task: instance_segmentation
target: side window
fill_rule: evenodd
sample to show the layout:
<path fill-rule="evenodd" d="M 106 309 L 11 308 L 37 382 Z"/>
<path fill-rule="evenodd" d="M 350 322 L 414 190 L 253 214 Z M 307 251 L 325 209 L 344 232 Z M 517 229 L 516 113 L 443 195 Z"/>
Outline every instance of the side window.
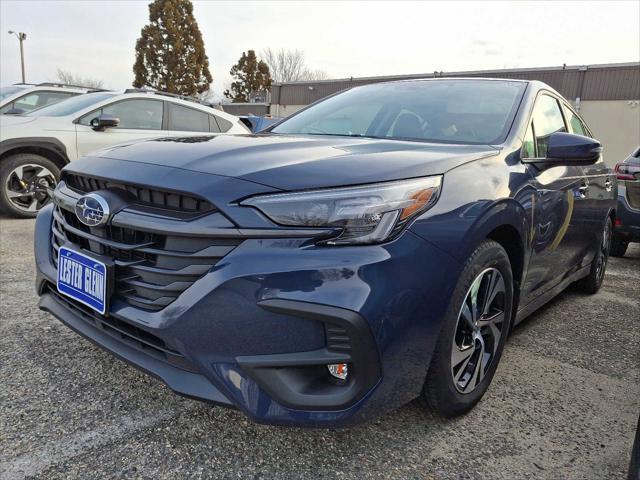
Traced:
<path fill-rule="evenodd" d="M 221 130 L 219 124 L 215 115 L 209 115 L 209 124 L 210 128 L 209 131 L 215 133 L 219 133 Z"/>
<path fill-rule="evenodd" d="M 158 130 L 162 130 L 163 106 L 163 102 L 155 100 L 134 99 L 119 102 L 106 106 L 102 108 L 102 113 L 111 115 L 120 119 L 119 128 Z"/>
<path fill-rule="evenodd" d="M 533 115 L 533 123 L 535 134 L 535 140 L 537 151 L 537 156 L 543 158 L 547 156 L 548 143 L 550 135 L 557 132 L 566 132 L 566 128 L 560 107 L 556 99 L 547 95 L 541 95 L 538 99 L 534 108 Z"/>
<path fill-rule="evenodd" d="M 169 131 L 186 131 L 209 132 L 209 116 L 204 112 L 172 103 L 170 103 L 169 114 Z"/>
<path fill-rule="evenodd" d="M 103 109 L 98 109 L 84 115 L 84 116 L 79 119 L 78 123 L 82 125 L 89 126 L 91 126 L 91 120 L 98 117 L 101 113 Z"/>
<path fill-rule="evenodd" d="M 523 143 L 521 154 L 521 158 L 536 158 L 535 151 L 535 143 L 532 127 L 530 123 L 524 138 Z"/>
<path fill-rule="evenodd" d="M 233 127 L 233 123 L 221 117 L 217 116 L 216 115 L 216 119 L 219 126 L 220 132 L 226 132 Z"/>
<path fill-rule="evenodd" d="M 565 110 L 567 121 L 571 128 L 571 132 L 576 134 L 586 136 L 590 136 L 584 125 L 578 116 L 573 113 L 569 108 L 565 108 Z"/>
<path fill-rule="evenodd" d="M 114 103 L 85 115 L 80 119 L 79 123 L 83 125 L 90 125 L 91 120 L 97 117 L 101 114 L 107 114 L 118 118 L 120 122 L 117 128 L 132 129 L 162 130 L 163 106 L 163 102 L 156 100 L 133 99 Z"/>

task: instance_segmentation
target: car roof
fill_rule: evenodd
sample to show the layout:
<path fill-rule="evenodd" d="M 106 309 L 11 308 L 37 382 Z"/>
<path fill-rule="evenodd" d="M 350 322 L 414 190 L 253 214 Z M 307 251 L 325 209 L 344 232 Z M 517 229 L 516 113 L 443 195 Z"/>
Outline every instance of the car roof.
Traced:
<path fill-rule="evenodd" d="M 83 93 L 99 91 L 104 90 L 98 88 L 85 86 L 73 85 L 61 83 L 51 82 L 46 82 L 38 84 L 21 84 L 23 83 L 13 84 L 12 86 L 21 88 L 24 90 L 39 91 L 37 90 L 58 91 L 64 91 L 78 93 Z"/>
<path fill-rule="evenodd" d="M 454 81 L 487 81 L 502 82 L 525 83 L 531 83 L 534 81 L 519 79 L 485 77 L 439 77 L 435 78 L 431 77 L 426 77 L 424 78 L 415 78 L 394 80 L 362 85 L 363 87 L 371 85 L 392 84 L 418 82 L 443 82 L 445 81 L 449 82 Z"/>
<path fill-rule="evenodd" d="M 400 84 L 415 82 L 449 82 L 456 81 L 465 82 L 469 81 L 482 82 L 490 82 L 513 83 L 522 84 L 526 85 L 525 93 L 536 95 L 538 91 L 543 90 L 549 91 L 558 96 L 563 97 L 556 90 L 543 82 L 534 80 L 518 79 L 504 78 L 482 77 L 427 77 L 421 78 L 402 79 L 355 86 L 349 89 L 355 89 L 364 88 L 375 85 Z"/>
<path fill-rule="evenodd" d="M 29 84 L 25 84 L 17 83 L 19 84 L 15 84 L 7 85 L 3 86 L 3 88 L 10 87 L 16 87 L 21 89 L 25 89 L 33 87 L 33 85 Z"/>
<path fill-rule="evenodd" d="M 541 90 L 546 90 L 560 97 L 564 98 L 560 93 L 546 83 L 536 80 L 503 78 L 485 77 L 430 77 L 426 78 L 420 78 L 402 79 L 355 86 L 351 88 L 362 88 L 374 85 L 391 84 L 400 84 L 410 82 L 435 82 L 468 81 L 484 81 L 493 82 L 514 83 L 518 83 L 527 85 L 527 91 L 534 95 Z"/>

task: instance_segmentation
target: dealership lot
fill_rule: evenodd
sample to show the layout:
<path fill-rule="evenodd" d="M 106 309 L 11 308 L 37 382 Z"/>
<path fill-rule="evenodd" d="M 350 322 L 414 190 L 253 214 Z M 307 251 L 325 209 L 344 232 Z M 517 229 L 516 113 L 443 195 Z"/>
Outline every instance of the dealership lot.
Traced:
<path fill-rule="evenodd" d="M 121 362 L 89 343 L 37 308 L 33 282 L 32 235 L 34 221 L 0 219 L 0 478 L 184 478 L 188 476 L 226 478 L 576 478 L 622 478 L 626 470 L 640 404 L 640 335 L 637 324 L 640 305 L 640 247 L 633 245 L 624 259 L 611 259 L 602 291 L 594 297 L 568 290 L 515 330 L 488 394 L 473 412 L 458 420 L 444 421 L 431 416 L 414 403 L 373 422 L 347 430 L 314 430 L 254 425 L 237 412 L 178 397 L 160 383 Z"/>

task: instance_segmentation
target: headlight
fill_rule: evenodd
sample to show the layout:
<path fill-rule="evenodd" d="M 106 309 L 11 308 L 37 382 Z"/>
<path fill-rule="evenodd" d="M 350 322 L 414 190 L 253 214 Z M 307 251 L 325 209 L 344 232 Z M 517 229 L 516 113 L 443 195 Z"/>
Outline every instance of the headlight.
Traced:
<path fill-rule="evenodd" d="M 399 233 L 409 220 L 431 207 L 437 199 L 441 183 L 441 175 L 423 178 L 367 185 L 363 186 L 266 195 L 254 197 L 242 201 L 241 205 L 251 206 L 256 208 L 277 224 L 285 226 L 342 228 L 341 234 L 323 242 L 329 245 L 378 243 L 392 238 Z"/>

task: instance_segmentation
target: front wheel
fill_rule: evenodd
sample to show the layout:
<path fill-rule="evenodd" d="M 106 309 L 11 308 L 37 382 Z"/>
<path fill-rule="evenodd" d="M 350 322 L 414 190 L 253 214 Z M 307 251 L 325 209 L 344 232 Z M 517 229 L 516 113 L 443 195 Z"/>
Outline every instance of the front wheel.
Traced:
<path fill-rule="evenodd" d="M 31 218 L 36 216 L 39 210 L 50 201 L 48 190 L 54 188 L 59 177 L 60 171 L 56 165 L 46 158 L 35 154 L 25 153 L 13 155 L 3 160 L 0 164 L 0 209 L 9 215 L 19 218 Z"/>
<path fill-rule="evenodd" d="M 486 240 L 478 246 L 467 262 L 455 288 L 427 375 L 421 398 L 433 412 L 445 417 L 453 417 L 467 412 L 482 398 L 492 379 L 501 356 L 512 321 L 513 285 L 511 265 L 506 251 L 496 241 Z"/>

